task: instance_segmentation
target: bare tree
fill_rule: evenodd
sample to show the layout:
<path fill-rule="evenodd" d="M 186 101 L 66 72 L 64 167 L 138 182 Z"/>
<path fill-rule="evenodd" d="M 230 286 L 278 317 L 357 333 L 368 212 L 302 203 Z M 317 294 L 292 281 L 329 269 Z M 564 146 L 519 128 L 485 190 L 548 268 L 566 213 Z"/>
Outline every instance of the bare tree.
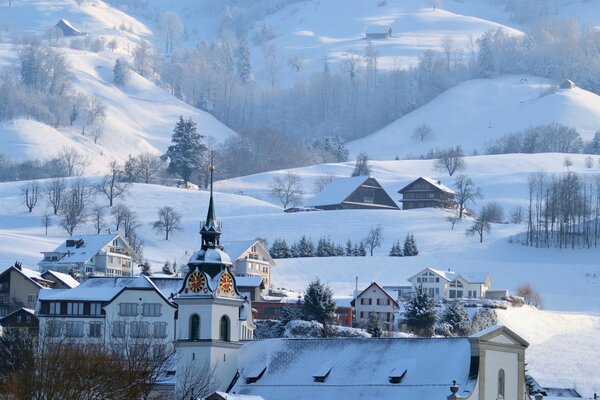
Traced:
<path fill-rule="evenodd" d="M 60 219 L 59 222 L 61 227 L 66 230 L 69 235 L 72 236 L 75 229 L 86 221 L 87 217 L 86 209 L 86 205 L 89 201 L 91 197 L 91 192 L 89 187 L 84 180 L 79 179 L 73 182 L 70 188 L 62 200 L 58 215 Z"/>
<path fill-rule="evenodd" d="M 289 205 L 294 206 L 299 205 L 303 193 L 301 183 L 301 179 L 299 175 L 289 171 L 283 176 L 275 176 L 270 184 L 271 196 L 281 202 L 284 209 L 288 208 Z"/>
<path fill-rule="evenodd" d="M 48 229 L 52 224 L 52 218 L 51 214 L 47 211 L 46 210 L 42 216 L 41 221 L 42 225 L 45 229 L 45 235 L 49 234 L 48 233 Z"/>
<path fill-rule="evenodd" d="M 166 206 L 167 207 L 160 208 L 158 212 L 158 217 L 159 219 L 152 224 L 153 228 L 158 232 L 165 232 L 165 240 L 168 240 L 171 232 L 173 231 L 182 230 L 181 221 L 181 217 L 172 207 Z"/>
<path fill-rule="evenodd" d="M 326 175 L 322 176 L 319 176 L 319 177 L 315 179 L 313 193 L 318 193 L 322 191 L 327 185 L 337 179 L 338 178 L 334 175 Z"/>
<path fill-rule="evenodd" d="M 45 189 L 48 198 L 48 202 L 52 207 L 54 215 L 58 215 L 57 214 L 61 204 L 63 194 L 66 188 L 64 179 L 60 178 L 55 178 L 47 182 Z"/>
<path fill-rule="evenodd" d="M 433 9 L 434 11 L 438 8 L 443 4 L 443 1 L 441 0 L 428 0 L 430 5 Z"/>
<path fill-rule="evenodd" d="M 461 222 L 461 218 L 457 215 L 454 214 L 449 216 L 445 219 L 450 223 L 451 223 L 451 228 L 453 231 L 456 224 Z"/>
<path fill-rule="evenodd" d="M 111 51 L 112 52 L 117 49 L 118 45 L 118 42 L 116 38 L 114 38 L 108 43 L 108 47 Z"/>
<path fill-rule="evenodd" d="M 383 231 L 381 225 L 377 225 L 376 227 L 371 227 L 371 228 L 367 236 L 363 240 L 364 244 L 368 247 L 371 256 L 373 256 L 373 252 L 375 248 L 380 247 L 383 242 Z"/>
<path fill-rule="evenodd" d="M 24 202 L 27 208 L 30 214 L 37 204 L 39 197 L 40 185 L 36 182 L 31 182 L 22 187 L 21 190 L 23 197 Z"/>
<path fill-rule="evenodd" d="M 479 236 L 480 244 L 483 240 L 483 234 L 491 231 L 491 227 L 490 222 L 480 217 L 475 220 L 471 226 L 467 229 L 466 234 L 468 236 L 473 236 L 476 234 Z"/>
<path fill-rule="evenodd" d="M 413 130 L 412 136 L 414 140 L 424 141 L 427 137 L 428 138 L 433 134 L 433 130 L 431 126 L 430 125 L 426 123 L 423 123 L 419 125 Z"/>
<path fill-rule="evenodd" d="M 478 216 L 471 226 L 471 227 L 467 229 L 466 234 L 469 236 L 478 235 L 481 243 L 483 240 L 484 233 L 489 233 L 491 230 L 491 222 L 500 222 L 503 218 L 503 209 L 499 204 L 495 202 L 491 202 L 483 207 L 480 212 Z"/>
<path fill-rule="evenodd" d="M 589 156 L 585 158 L 584 163 L 585 167 L 589 169 L 591 169 L 593 167 L 594 163 L 593 158 L 590 156 Z"/>
<path fill-rule="evenodd" d="M 176 13 L 172 11 L 167 11 L 162 14 L 159 20 L 159 30 L 162 38 L 165 44 L 165 54 L 169 55 L 173 53 L 174 46 L 178 43 L 183 33 L 184 28 L 182 23 L 180 19 Z"/>
<path fill-rule="evenodd" d="M 522 285 L 517 288 L 517 295 L 523 298 L 526 304 L 536 307 L 541 309 L 543 305 L 541 295 L 529 284 L 527 283 Z"/>
<path fill-rule="evenodd" d="M 357 75 L 357 71 L 361 61 L 362 60 L 360 56 L 354 49 L 344 54 L 343 61 L 343 68 L 344 72 L 348 73 L 350 80 L 353 81 Z"/>
<path fill-rule="evenodd" d="M 137 229 L 137 228 L 141 227 L 141 223 L 138 221 L 136 213 L 128 209 L 126 209 L 123 215 L 123 219 L 124 237 L 128 238 L 132 237 Z"/>
<path fill-rule="evenodd" d="M 134 67 L 139 74 L 143 76 L 148 75 L 151 71 L 151 65 L 152 53 L 150 44 L 146 41 L 142 40 L 139 46 L 135 50 L 133 54 L 134 62 Z"/>
<path fill-rule="evenodd" d="M 463 214 L 466 209 L 468 203 L 472 203 L 477 199 L 483 198 L 480 188 L 475 186 L 471 178 L 465 175 L 460 175 L 456 178 L 454 187 L 455 186 L 456 191 L 455 200 L 459 210 L 459 218 L 463 218 Z"/>
<path fill-rule="evenodd" d="M 296 72 L 299 72 L 301 68 L 305 65 L 305 60 L 298 56 L 292 56 L 288 61 L 288 65 L 295 69 Z"/>
<path fill-rule="evenodd" d="M 164 168 L 164 163 L 159 156 L 155 155 L 151 153 L 140 153 L 135 159 L 134 173 L 138 181 L 144 183 L 151 183 L 155 182 L 162 169 Z"/>
<path fill-rule="evenodd" d="M 443 150 L 436 153 L 437 159 L 435 162 L 435 169 L 439 171 L 446 172 L 451 176 L 457 171 L 465 170 L 466 166 L 463 150 L 460 146 Z"/>
<path fill-rule="evenodd" d="M 104 222 L 105 216 L 105 207 L 99 206 L 95 206 L 92 210 L 91 214 L 91 218 L 93 222 L 95 230 L 99 235 L 106 226 Z"/>
<path fill-rule="evenodd" d="M 82 154 L 73 148 L 63 147 L 60 151 L 57 156 L 58 162 L 65 176 L 82 176 L 89 165 L 89 160 Z"/>
<path fill-rule="evenodd" d="M 111 215 L 113 216 L 113 220 L 115 224 L 115 231 L 119 231 L 120 228 L 124 221 L 131 212 L 125 204 L 116 204 L 111 210 Z"/>
<path fill-rule="evenodd" d="M 208 364 L 200 368 L 195 364 L 190 363 L 183 368 L 182 371 L 177 370 L 177 377 L 178 381 L 177 390 L 171 400 L 187 400 L 191 399 L 204 398 L 215 392 L 218 387 L 218 381 L 217 381 L 214 368 L 212 370 Z"/>
<path fill-rule="evenodd" d="M 129 183 L 121 181 L 123 170 L 121 166 L 116 161 L 112 161 L 109 165 L 109 171 L 108 175 L 104 176 L 101 182 L 96 186 L 96 190 L 107 197 L 109 201 L 109 207 L 112 207 L 114 200 L 126 194 L 129 186 Z"/>
<path fill-rule="evenodd" d="M 513 207 L 510 214 L 510 219 L 511 223 L 516 224 L 520 224 L 523 222 L 524 216 L 524 211 L 522 206 L 518 204 L 518 206 Z"/>

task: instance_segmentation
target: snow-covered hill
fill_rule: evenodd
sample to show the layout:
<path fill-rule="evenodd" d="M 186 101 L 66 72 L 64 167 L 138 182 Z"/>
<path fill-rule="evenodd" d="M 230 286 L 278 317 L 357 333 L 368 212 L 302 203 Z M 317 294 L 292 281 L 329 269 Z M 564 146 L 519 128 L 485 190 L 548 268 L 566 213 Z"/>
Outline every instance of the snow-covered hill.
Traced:
<path fill-rule="evenodd" d="M 58 50 L 65 54 L 75 79 L 74 90 L 88 96 L 95 96 L 107 106 L 104 133 L 96 145 L 89 136 L 82 137 L 80 126 L 54 128 L 28 120 L 5 121 L 0 127 L 0 152 L 13 159 L 49 158 L 55 156 L 63 146 L 73 147 L 87 155 L 92 162 L 88 173 L 98 173 L 103 171 L 108 161 L 126 159 L 128 155 L 147 151 L 156 153 L 164 152 L 169 143 L 173 128 L 179 116 L 190 117 L 196 122 L 200 133 L 222 140 L 236 134 L 207 113 L 190 106 L 164 91 L 146 78 L 134 73 L 130 82 L 120 87 L 113 84 L 113 67 L 116 59 L 120 57 L 127 59 L 135 47 L 144 39 L 151 37 L 153 33 L 148 27 L 121 11 L 99 0 L 84 1 L 80 6 L 75 0 L 63 0 L 55 1 L 33 0 L 26 2 L 15 2 L 11 8 L 3 7 L 0 16 L 0 24 L 8 30 L 5 34 L 9 37 L 26 34 L 46 40 L 46 30 L 64 18 L 92 38 L 102 37 L 106 43 L 116 38 L 118 45 L 114 52 L 107 49 L 98 53 L 68 48 L 69 40 L 64 38 Z M 0 49 L 0 64 L 6 64 L 16 58 L 11 44 L 1 44 Z"/>
<path fill-rule="evenodd" d="M 591 139 L 595 131 L 600 129 L 600 96 L 579 88 L 554 90 L 551 81 L 539 77 L 510 75 L 492 79 L 477 79 L 464 82 L 445 92 L 427 104 L 395 121 L 377 132 L 349 143 L 348 147 L 352 155 L 366 151 L 373 159 L 391 159 L 408 155 L 422 155 L 434 148 L 444 148 L 460 144 L 468 155 L 475 150 L 481 153 L 487 143 L 507 133 L 521 131 L 530 126 L 555 122 L 577 129 L 584 140 Z M 433 134 L 421 141 L 412 137 L 414 129 L 422 123 L 428 123 L 433 129 Z"/>

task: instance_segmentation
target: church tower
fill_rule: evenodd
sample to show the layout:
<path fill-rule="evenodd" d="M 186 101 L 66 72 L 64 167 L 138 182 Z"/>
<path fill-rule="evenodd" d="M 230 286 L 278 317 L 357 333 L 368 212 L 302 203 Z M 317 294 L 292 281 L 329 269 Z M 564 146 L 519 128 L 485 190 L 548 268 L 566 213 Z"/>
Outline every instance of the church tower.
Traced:
<path fill-rule="evenodd" d="M 189 385 L 191 376 L 213 371 L 220 391 L 227 388 L 237 373 L 237 352 L 240 347 L 240 324 L 247 316 L 250 308 L 247 299 L 238 292 L 234 277 L 231 271 L 232 263 L 230 258 L 220 245 L 221 225 L 216 216 L 213 195 L 213 173 L 215 169 L 211 164 L 210 171 L 210 198 L 206 220 L 202 222 L 200 231 L 201 237 L 201 248 L 192 255 L 188 263 L 188 271 L 183 280 L 182 286 L 173 300 L 178 306 L 177 328 L 175 345 L 177 353 L 176 391 L 182 390 L 184 385 Z"/>

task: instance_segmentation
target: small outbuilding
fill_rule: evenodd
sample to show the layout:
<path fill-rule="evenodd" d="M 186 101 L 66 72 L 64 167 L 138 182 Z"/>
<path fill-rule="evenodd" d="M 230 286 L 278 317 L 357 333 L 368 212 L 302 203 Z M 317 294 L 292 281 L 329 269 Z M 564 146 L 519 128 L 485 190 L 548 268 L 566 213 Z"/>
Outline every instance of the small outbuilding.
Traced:
<path fill-rule="evenodd" d="M 55 28 L 61 31 L 64 37 L 65 36 L 82 36 L 86 35 L 86 34 L 77 29 L 72 23 L 65 19 L 60 19 L 58 23 L 55 26 Z"/>
<path fill-rule="evenodd" d="M 365 40 L 383 40 L 392 38 L 392 30 L 391 26 L 386 29 L 382 26 L 373 26 L 367 28 L 365 34 Z"/>

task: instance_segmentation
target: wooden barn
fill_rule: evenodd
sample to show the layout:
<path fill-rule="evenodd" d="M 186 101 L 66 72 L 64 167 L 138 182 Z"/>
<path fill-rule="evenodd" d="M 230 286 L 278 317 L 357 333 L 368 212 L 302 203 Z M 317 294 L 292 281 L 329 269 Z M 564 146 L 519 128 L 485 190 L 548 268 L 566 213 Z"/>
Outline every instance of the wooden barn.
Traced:
<path fill-rule="evenodd" d="M 392 27 L 387 27 L 377 26 L 367 27 L 365 34 L 365 40 L 375 40 L 390 39 L 392 36 Z"/>
<path fill-rule="evenodd" d="M 306 205 L 306 207 L 322 210 L 357 209 L 382 209 L 399 210 L 399 207 L 383 188 L 376 179 L 366 176 L 359 176 L 348 178 L 339 178 L 329 184 L 311 200 Z"/>
<path fill-rule="evenodd" d="M 428 208 L 450 208 L 454 207 L 454 200 L 455 192 L 448 187 L 442 184 L 439 180 L 435 180 L 430 178 L 420 177 L 403 188 L 398 191 L 403 197 L 401 201 L 403 205 L 403 209 Z"/>
<path fill-rule="evenodd" d="M 63 35 L 64 36 L 68 37 L 73 36 L 84 36 L 85 34 L 73 26 L 68 20 L 64 19 L 60 19 L 58 23 L 55 26 L 55 28 L 61 31 Z"/>

